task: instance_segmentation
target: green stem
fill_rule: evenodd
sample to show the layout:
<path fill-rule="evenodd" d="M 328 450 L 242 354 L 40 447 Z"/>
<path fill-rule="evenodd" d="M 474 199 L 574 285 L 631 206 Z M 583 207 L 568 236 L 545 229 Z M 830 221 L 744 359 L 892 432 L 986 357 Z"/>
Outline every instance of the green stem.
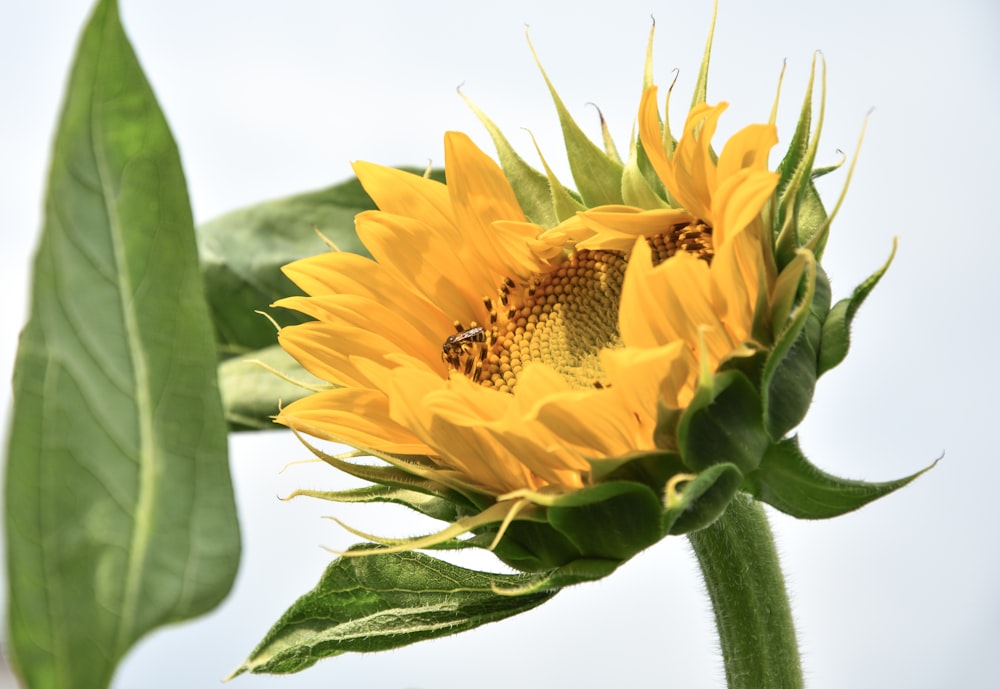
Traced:
<path fill-rule="evenodd" d="M 740 493 L 728 507 L 724 515 L 710 526 L 689 535 L 703 574 L 715 613 L 729 689 L 802 689 L 803 681 L 791 611 L 771 530 L 762 506 Z"/>

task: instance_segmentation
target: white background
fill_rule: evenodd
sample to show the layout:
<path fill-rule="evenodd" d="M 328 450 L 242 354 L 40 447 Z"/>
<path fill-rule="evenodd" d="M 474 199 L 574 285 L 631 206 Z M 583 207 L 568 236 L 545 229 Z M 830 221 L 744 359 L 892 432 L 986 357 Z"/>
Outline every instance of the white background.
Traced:
<path fill-rule="evenodd" d="M 800 522 L 775 514 L 810 687 L 1000 687 L 1000 541 L 996 534 L 1000 465 L 997 448 L 997 236 L 999 10 L 992 0 L 722 1 L 708 99 L 731 101 L 719 135 L 768 117 L 782 60 L 789 59 L 778 134 L 786 141 L 799 106 L 813 50 L 821 49 L 829 62 L 829 98 L 820 162 L 833 162 L 839 149 L 852 152 L 865 114 L 874 107 L 859 166 L 824 260 L 839 298 L 882 262 L 899 235 L 897 261 L 856 322 L 854 349 L 845 364 L 822 380 L 801 435 L 806 452 L 821 468 L 854 478 L 881 480 L 909 474 L 945 454 L 939 466 L 910 487 L 860 511 L 828 522 Z M 124 0 L 123 20 L 179 142 L 197 221 L 261 200 L 321 187 L 347 178 L 351 159 L 417 165 L 442 162 L 442 132 L 463 129 L 490 151 L 488 138 L 454 91 L 460 83 L 530 158 L 529 127 L 556 169 L 564 173 L 556 118 L 524 40 L 524 24 L 569 108 L 591 133 L 597 131 L 591 101 L 601 106 L 624 152 L 638 98 L 650 14 L 657 18 L 656 76 L 663 86 L 681 69 L 673 120 L 678 127 L 694 83 L 712 8 L 706 1 L 449 2 L 194 1 Z M 724 684 L 709 609 L 686 541 L 673 538 L 640 555 L 607 580 L 565 591 L 541 609 L 467 634 L 380 654 L 335 657 L 294 678 L 240 677 L 233 687 L 599 687 L 718 687 Z M 287 605 L 316 582 L 330 556 L 318 546 L 345 547 L 355 540 L 319 516 L 333 513 L 364 529 L 398 536 L 421 531 L 405 512 L 276 500 L 296 487 L 337 488 L 346 484 L 332 469 L 280 468 L 307 453 L 284 433 L 235 436 L 231 458 L 244 541 L 240 575 L 231 597 L 211 616 L 151 634 L 128 656 L 114 687 L 213 687 L 240 662 Z M 3 3 L 0 13 L 0 271 L 6 296 L 0 336 L 0 378 L 7 381 L 27 303 L 28 267 L 39 227 L 50 143 L 75 42 L 91 4 L 82 0 Z M 842 173 L 820 189 L 831 202 L 839 191 Z"/>

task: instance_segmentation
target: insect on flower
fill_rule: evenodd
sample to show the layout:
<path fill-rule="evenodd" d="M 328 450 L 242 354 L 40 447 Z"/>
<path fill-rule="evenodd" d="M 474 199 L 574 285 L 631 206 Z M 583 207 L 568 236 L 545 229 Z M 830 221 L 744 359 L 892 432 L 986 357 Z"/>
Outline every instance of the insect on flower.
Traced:
<path fill-rule="evenodd" d="M 442 359 L 452 368 L 457 370 L 463 367 L 462 357 L 468 356 L 464 363 L 464 373 L 469 376 L 475 368 L 476 378 L 482 367 L 482 363 L 489 348 L 492 333 L 473 322 L 470 328 L 464 328 L 461 323 L 455 322 L 457 333 L 447 337 L 442 346 Z M 469 356 L 478 346 L 478 355 L 475 357 Z"/>

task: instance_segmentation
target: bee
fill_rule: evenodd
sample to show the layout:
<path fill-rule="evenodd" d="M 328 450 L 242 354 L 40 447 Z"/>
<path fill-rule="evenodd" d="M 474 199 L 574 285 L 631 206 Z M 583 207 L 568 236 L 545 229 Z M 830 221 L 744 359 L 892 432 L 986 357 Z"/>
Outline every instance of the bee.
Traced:
<path fill-rule="evenodd" d="M 466 329 L 459 323 L 455 324 L 457 332 L 447 337 L 442 346 L 442 359 L 452 368 L 456 370 L 463 370 L 466 376 L 474 373 L 477 377 L 487 353 L 490 333 L 484 327 L 476 325 L 473 321 L 472 327 Z M 470 356 L 478 348 L 478 356 L 474 357 Z M 463 357 L 469 357 L 465 359 L 463 366 Z"/>

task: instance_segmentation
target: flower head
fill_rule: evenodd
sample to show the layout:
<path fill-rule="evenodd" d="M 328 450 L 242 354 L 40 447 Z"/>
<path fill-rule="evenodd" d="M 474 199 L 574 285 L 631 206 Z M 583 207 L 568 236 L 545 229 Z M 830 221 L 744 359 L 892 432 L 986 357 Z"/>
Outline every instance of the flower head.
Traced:
<path fill-rule="evenodd" d="M 793 513 L 808 510 L 796 496 L 798 473 L 813 470 L 803 457 L 789 479 L 789 454 L 799 461 L 794 441 L 784 437 L 804 416 L 816 378 L 846 352 L 846 326 L 864 295 L 844 301 L 843 312 L 831 319 L 828 288 L 818 261 L 829 223 L 810 183 L 816 138 L 809 142 L 808 108 L 785 158 L 774 171 L 767 160 L 778 139 L 773 122 L 747 125 L 727 140 L 716 157 L 712 140 L 725 106 L 695 101 L 677 141 L 659 115 L 655 85 L 645 88 L 638 113 L 639 135 L 626 165 L 578 144 L 567 150 L 605 156 L 604 178 L 577 181 L 629 202 L 588 207 L 549 174 L 529 173 L 485 115 L 506 166 L 503 170 L 461 133 L 445 135 L 446 183 L 368 163 L 354 165 L 359 179 L 379 209 L 358 215 L 356 232 L 373 258 L 334 251 L 287 265 L 286 274 L 308 294 L 278 301 L 316 320 L 280 330 L 279 343 L 308 370 L 332 386 L 284 407 L 276 420 L 304 434 L 347 444 L 388 463 L 379 468 L 316 452 L 335 466 L 384 486 L 378 492 L 327 494 L 334 499 L 398 501 L 453 524 L 431 537 L 387 544 L 399 549 L 442 543 L 467 532 L 519 569 L 542 571 L 587 559 L 617 563 L 665 535 L 698 528 L 714 519 L 741 487 Z M 552 207 L 540 207 L 536 201 L 539 179 L 548 185 Z"/>

